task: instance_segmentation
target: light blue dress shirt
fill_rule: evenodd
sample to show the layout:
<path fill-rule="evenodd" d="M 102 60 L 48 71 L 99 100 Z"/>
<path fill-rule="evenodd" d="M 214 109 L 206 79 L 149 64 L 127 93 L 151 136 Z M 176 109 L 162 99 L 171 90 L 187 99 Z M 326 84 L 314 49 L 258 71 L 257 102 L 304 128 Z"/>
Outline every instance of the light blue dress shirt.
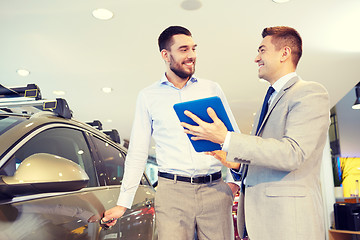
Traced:
<path fill-rule="evenodd" d="M 130 208 L 137 188 L 146 164 L 151 137 L 153 137 L 155 144 L 156 158 L 159 171 L 185 176 L 194 177 L 214 173 L 220 171 L 222 167 L 222 163 L 211 156 L 195 152 L 173 108 L 174 104 L 187 101 L 216 96 L 220 97 L 235 131 L 240 132 L 230 108 L 223 92 L 218 84 L 208 80 L 192 77 L 182 89 L 176 88 L 172 83 L 168 81 L 165 74 L 164 74 L 161 80 L 140 91 L 138 97 L 128 152 L 125 163 L 125 171 L 120 194 L 117 204 L 125 207 Z"/>

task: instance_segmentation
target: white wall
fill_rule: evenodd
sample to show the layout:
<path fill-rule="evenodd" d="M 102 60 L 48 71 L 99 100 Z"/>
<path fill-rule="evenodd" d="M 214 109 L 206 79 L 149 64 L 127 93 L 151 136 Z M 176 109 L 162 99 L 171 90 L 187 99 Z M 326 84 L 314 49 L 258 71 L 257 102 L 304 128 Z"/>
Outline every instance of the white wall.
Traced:
<path fill-rule="evenodd" d="M 323 156 L 321 170 L 321 174 L 320 176 L 323 201 L 324 213 L 325 225 L 326 235 L 326 239 L 328 239 L 328 229 L 334 224 L 333 209 L 333 205 L 335 202 L 334 189 L 334 185 L 332 169 L 331 157 L 329 141 L 328 139 L 324 147 Z"/>

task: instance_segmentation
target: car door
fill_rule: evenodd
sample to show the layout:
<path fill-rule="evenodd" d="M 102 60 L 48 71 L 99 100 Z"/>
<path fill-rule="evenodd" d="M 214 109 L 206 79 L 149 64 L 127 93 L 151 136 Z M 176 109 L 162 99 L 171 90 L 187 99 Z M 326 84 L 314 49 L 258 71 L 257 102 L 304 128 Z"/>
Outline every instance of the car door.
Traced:
<path fill-rule="evenodd" d="M 154 190 L 145 175 L 143 175 L 133 203 L 132 208 L 126 211 L 123 217 L 119 219 L 117 223 L 113 228 L 119 228 L 118 232 L 122 239 L 129 239 L 133 240 L 140 239 L 156 239 L 154 201 Z M 103 139 L 95 136 L 91 136 L 91 141 L 94 143 L 96 151 L 101 163 L 101 172 L 103 172 L 99 181 L 103 181 L 105 185 L 109 186 L 112 195 L 111 197 L 112 205 L 115 207 L 119 193 L 119 189 L 121 185 L 124 173 L 125 151 Z M 106 231 L 101 233 L 105 235 Z"/>
<path fill-rule="evenodd" d="M 109 195 L 109 189 L 105 186 L 100 186 L 94 158 L 85 137 L 87 133 L 76 127 L 65 126 L 64 124 L 50 124 L 37 129 L 29 134 L 15 145 L 11 151 L 14 153 L 0 169 L 0 174 L 9 176 L 13 175 L 20 163 L 29 156 L 38 153 L 47 153 L 66 158 L 75 162 L 83 168 L 89 177 L 88 186 L 80 191 L 48 193 L 18 196 L 11 199 L 0 199 L 0 239 L 9 239 L 13 240 L 28 239 L 46 240 L 53 239 L 120 239 L 117 229 L 109 229 L 103 234 L 104 229 L 100 226 L 99 221 L 102 213 L 112 205 L 108 202 L 112 199 Z M 42 170 L 46 172 L 47 168 Z"/>

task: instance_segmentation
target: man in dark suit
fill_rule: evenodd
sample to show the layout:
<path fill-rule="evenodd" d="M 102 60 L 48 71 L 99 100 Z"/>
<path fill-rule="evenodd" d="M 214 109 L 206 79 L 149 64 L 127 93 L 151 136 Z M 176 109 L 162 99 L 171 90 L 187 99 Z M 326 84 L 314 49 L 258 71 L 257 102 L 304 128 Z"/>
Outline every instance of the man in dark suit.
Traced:
<path fill-rule="evenodd" d="M 234 168 L 239 168 L 240 162 L 245 168 L 243 182 L 245 196 L 240 209 L 238 218 L 240 222 L 245 222 L 247 232 L 250 240 L 265 240 L 269 239 L 286 240 L 317 240 L 324 239 L 325 235 L 320 186 L 320 169 L 323 151 L 327 136 L 329 124 L 329 96 L 324 87 L 318 83 L 304 81 L 295 72 L 297 65 L 302 54 L 302 39 L 295 29 L 287 27 L 270 27 L 263 30 L 262 35 L 263 39 L 258 49 L 258 54 L 254 61 L 259 65 L 258 77 L 267 80 L 271 85 L 262 108 L 257 113 L 251 135 L 228 132 L 225 126 L 217 117 L 215 112 L 209 107 L 208 112 L 215 123 L 207 123 L 202 121 L 190 112 L 185 113 L 200 125 L 192 126 L 182 122 L 182 126 L 186 128 L 185 132 L 194 135 L 193 140 L 207 139 L 216 143 L 224 144 L 223 150 L 227 152 L 226 160 L 221 161 Z M 213 152 L 212 154 L 221 160 L 221 153 Z M 238 229 L 244 233 L 244 224 Z"/>

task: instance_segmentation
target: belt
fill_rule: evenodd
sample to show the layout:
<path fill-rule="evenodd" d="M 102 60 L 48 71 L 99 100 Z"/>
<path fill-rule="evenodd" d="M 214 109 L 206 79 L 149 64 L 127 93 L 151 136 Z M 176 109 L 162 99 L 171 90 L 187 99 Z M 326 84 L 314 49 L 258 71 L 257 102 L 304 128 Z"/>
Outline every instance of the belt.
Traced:
<path fill-rule="evenodd" d="M 181 176 L 163 172 L 159 172 L 158 175 L 158 176 L 176 181 L 180 181 L 194 183 L 199 183 L 197 184 L 206 183 L 210 183 L 221 178 L 221 171 L 211 174 L 197 177 L 189 177 Z"/>

